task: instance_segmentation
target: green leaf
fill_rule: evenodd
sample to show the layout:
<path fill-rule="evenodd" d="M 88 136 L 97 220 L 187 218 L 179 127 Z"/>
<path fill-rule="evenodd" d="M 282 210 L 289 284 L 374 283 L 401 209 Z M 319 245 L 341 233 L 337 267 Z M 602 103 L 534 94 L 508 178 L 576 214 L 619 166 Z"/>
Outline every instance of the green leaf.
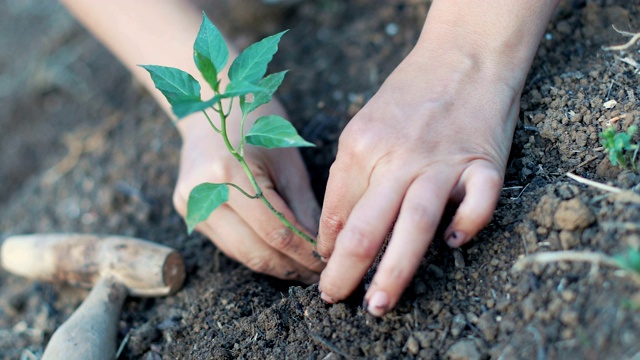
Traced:
<path fill-rule="evenodd" d="M 626 133 L 617 133 L 614 139 L 614 144 L 615 148 L 619 150 L 626 149 L 630 144 L 630 140 L 631 140 L 630 136 Z"/>
<path fill-rule="evenodd" d="M 193 113 L 202 111 L 216 104 L 223 97 L 221 96 L 217 95 L 211 99 L 206 101 L 202 101 L 186 102 L 178 104 L 172 106 L 172 110 L 178 119 L 181 119 Z"/>
<path fill-rule="evenodd" d="M 139 65 L 149 72 L 156 88 L 161 91 L 169 103 L 173 106 L 180 104 L 197 102 L 201 100 L 199 83 L 189 74 L 179 69 L 168 67 L 152 65 Z"/>
<path fill-rule="evenodd" d="M 281 84 L 287 72 L 288 71 L 284 71 L 272 74 L 271 74 L 261 79 L 258 85 L 264 89 L 262 92 L 254 93 L 254 98 L 252 102 L 245 102 L 247 101 L 241 103 L 241 109 L 243 114 L 246 115 L 261 106 L 271 101 L 273 95 L 277 90 Z"/>
<path fill-rule="evenodd" d="M 225 92 L 222 97 L 226 98 L 238 96 L 244 96 L 250 93 L 255 93 L 253 94 L 259 93 L 264 91 L 265 89 L 257 85 L 242 81 L 235 81 L 237 82 L 232 82 L 227 85 Z"/>
<path fill-rule="evenodd" d="M 217 71 L 210 59 L 206 57 L 194 49 L 194 61 L 196 65 L 203 77 L 205 79 L 212 89 L 217 90 L 219 82 L 217 76 Z"/>
<path fill-rule="evenodd" d="M 277 51 L 280 38 L 287 32 L 285 31 L 268 37 L 247 47 L 234 61 L 230 67 L 228 75 L 231 82 L 238 81 L 243 81 L 251 83 L 257 83 L 265 74 L 269 63 Z"/>
<path fill-rule="evenodd" d="M 194 52 L 200 54 L 209 60 L 218 74 L 225 66 L 229 56 L 229 52 L 224 38 L 220 32 L 208 18 L 203 11 L 203 20 L 194 44 Z M 196 64 L 201 72 L 203 71 L 198 64 L 198 60 L 196 58 Z"/>
<path fill-rule="evenodd" d="M 228 200 L 229 193 L 229 189 L 226 184 L 204 183 L 195 187 L 190 193 L 187 205 L 187 212 L 186 221 L 188 229 L 188 233 L 191 234 L 195 228 L 197 224 L 207 219 L 215 209 Z"/>
<path fill-rule="evenodd" d="M 615 258 L 622 268 L 633 271 L 640 274 L 640 251 L 632 248 L 629 248 L 625 254 L 619 255 L 615 257 Z"/>
<path fill-rule="evenodd" d="M 297 131 L 289 121 L 277 115 L 262 116 L 258 119 L 250 130 L 245 136 L 246 143 L 257 146 L 268 148 L 301 147 L 316 145 L 306 141 L 298 135 Z"/>

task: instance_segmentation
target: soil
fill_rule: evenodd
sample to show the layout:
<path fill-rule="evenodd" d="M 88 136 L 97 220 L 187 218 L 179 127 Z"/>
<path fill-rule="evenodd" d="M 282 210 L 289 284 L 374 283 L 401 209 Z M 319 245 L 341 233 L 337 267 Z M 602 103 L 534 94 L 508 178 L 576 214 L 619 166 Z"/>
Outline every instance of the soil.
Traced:
<path fill-rule="evenodd" d="M 523 93 L 521 112 L 503 192 L 492 223 L 459 252 L 447 248 L 439 234 L 396 309 L 380 319 L 368 315 L 361 306 L 362 291 L 341 304 L 327 305 L 320 300 L 316 285 L 306 287 L 256 274 L 226 257 L 201 235 L 187 236 L 183 222 L 170 205 L 181 141 L 167 118 L 124 68 L 55 2 L 0 0 L 0 134 L 0 235 L 46 232 L 81 232 L 129 235 L 152 240 L 179 249 L 187 264 L 188 278 L 182 291 L 167 298 L 126 300 L 117 334 L 123 349 L 119 359 L 284 359 L 396 358 L 499 359 L 640 359 L 640 287 L 631 276 L 611 267 L 564 261 L 514 271 L 511 266 L 525 254 L 563 250 L 588 251 L 615 255 L 640 246 L 640 202 L 630 192 L 616 195 L 577 183 L 564 175 L 567 171 L 640 194 L 640 176 L 612 167 L 598 140 L 598 133 L 610 124 L 621 130 L 640 122 L 638 45 L 625 52 L 606 52 L 600 47 L 628 41 L 611 28 L 640 31 L 640 3 L 633 1 L 566 1 L 561 4 L 542 41 Z M 228 30 L 249 29 L 238 40 L 247 42 L 284 27 L 290 28 L 272 68 L 292 70 L 278 95 L 304 137 L 319 146 L 303 153 L 320 199 L 341 130 L 414 45 L 429 5 L 427 1 L 322 1 L 301 3 L 289 8 L 270 8 L 270 19 L 248 17 L 229 2 Z M 87 291 L 30 281 L 0 271 L 0 357 L 6 359 L 38 359 L 53 331 L 75 310 Z M 612 109 L 602 105 L 609 99 L 618 101 Z"/>

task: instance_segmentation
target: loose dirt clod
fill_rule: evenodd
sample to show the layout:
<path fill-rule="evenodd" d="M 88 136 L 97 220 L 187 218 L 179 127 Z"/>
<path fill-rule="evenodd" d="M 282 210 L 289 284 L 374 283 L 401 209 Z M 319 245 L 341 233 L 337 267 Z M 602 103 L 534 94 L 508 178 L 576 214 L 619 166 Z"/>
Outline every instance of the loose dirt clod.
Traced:
<path fill-rule="evenodd" d="M 451 360 L 478 360 L 482 359 L 481 354 L 478 349 L 473 340 L 469 339 L 463 339 L 451 346 L 451 348 L 445 353 L 445 358 Z"/>
<path fill-rule="evenodd" d="M 554 216 L 554 223 L 556 227 L 562 230 L 566 230 L 571 231 L 579 229 L 584 229 L 595 221 L 595 217 L 592 211 L 578 198 L 574 198 L 570 200 L 560 202 Z"/>

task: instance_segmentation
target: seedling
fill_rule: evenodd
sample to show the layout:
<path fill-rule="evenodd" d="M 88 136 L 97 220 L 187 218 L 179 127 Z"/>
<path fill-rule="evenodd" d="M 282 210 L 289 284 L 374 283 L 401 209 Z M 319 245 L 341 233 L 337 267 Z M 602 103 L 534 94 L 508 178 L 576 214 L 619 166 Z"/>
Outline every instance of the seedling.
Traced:
<path fill-rule="evenodd" d="M 629 127 L 626 132 L 617 133 L 613 127 L 610 127 L 599 134 L 601 144 L 605 147 L 605 152 L 609 152 L 609 158 L 612 165 L 621 167 L 626 169 L 630 165 L 634 172 L 638 173 L 638 164 L 636 160 L 640 146 L 638 143 L 632 143 L 633 136 L 637 131 L 637 126 L 634 125 Z"/>
<path fill-rule="evenodd" d="M 315 240 L 296 227 L 279 212 L 278 212 L 264 195 L 244 157 L 244 150 L 246 145 L 258 146 L 271 149 L 276 148 L 315 146 L 302 138 L 290 122 L 278 115 L 261 116 L 245 135 L 244 125 L 247 115 L 261 106 L 270 102 L 273 95 L 283 81 L 286 71 L 280 72 L 265 76 L 268 65 L 277 51 L 279 42 L 286 31 L 270 36 L 249 46 L 233 61 L 228 70 L 229 83 L 222 92 L 219 75 L 227 64 L 229 53 L 225 40 L 219 31 L 203 13 L 203 20 L 194 44 L 194 61 L 202 76 L 214 92 L 214 96 L 207 100 L 202 100 L 200 92 L 201 86 L 195 78 L 186 72 L 175 68 L 153 65 L 140 65 L 149 72 L 156 88 L 165 96 L 177 118 L 181 119 L 193 113 L 202 112 L 213 130 L 221 136 L 229 152 L 242 166 L 252 185 L 255 195 L 233 183 L 204 183 L 197 186 L 190 193 L 187 205 L 186 221 L 188 232 L 192 233 L 197 224 L 207 219 L 214 210 L 228 200 L 230 186 L 249 198 L 261 200 L 280 221 L 295 234 L 315 245 Z M 241 137 L 238 145 L 234 147 L 227 134 L 228 118 L 234 103 L 239 105 L 242 116 L 239 124 Z M 209 116 L 208 110 L 218 115 L 219 121 L 217 126 Z M 228 105 L 223 107 L 223 100 L 228 101 Z"/>
<path fill-rule="evenodd" d="M 618 263 L 620 267 L 629 271 L 632 271 L 640 275 L 640 250 L 632 248 L 629 248 L 626 253 L 616 256 L 615 259 Z"/>

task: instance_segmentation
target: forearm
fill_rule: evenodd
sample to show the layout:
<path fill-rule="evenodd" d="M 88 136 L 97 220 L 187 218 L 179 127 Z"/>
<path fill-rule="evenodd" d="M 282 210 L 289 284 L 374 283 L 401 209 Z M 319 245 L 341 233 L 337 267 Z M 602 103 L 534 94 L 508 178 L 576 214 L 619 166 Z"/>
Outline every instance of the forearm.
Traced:
<path fill-rule="evenodd" d="M 155 64 L 174 67 L 184 70 L 193 75 L 202 85 L 202 98 L 209 98 L 214 95 L 202 78 L 193 61 L 193 46 L 201 21 L 201 13 L 186 0 L 164 0 L 160 1 L 148 0 L 113 0 L 96 2 L 92 0 L 60 0 L 93 34 L 105 44 L 150 92 L 167 113 L 172 116 L 169 104 L 155 88 L 147 72 L 136 65 L 141 64 Z M 178 129 L 183 137 L 190 126 L 198 119 L 187 118 L 178 123 Z M 230 63 L 236 55 L 231 48 Z"/>
<path fill-rule="evenodd" d="M 429 12 L 415 52 L 447 57 L 452 66 L 464 62 L 477 70 L 493 72 L 495 76 L 504 76 L 507 85 L 519 90 L 521 89 L 541 38 L 559 0 L 502 0 L 488 1 L 466 0 L 434 0 Z"/>

